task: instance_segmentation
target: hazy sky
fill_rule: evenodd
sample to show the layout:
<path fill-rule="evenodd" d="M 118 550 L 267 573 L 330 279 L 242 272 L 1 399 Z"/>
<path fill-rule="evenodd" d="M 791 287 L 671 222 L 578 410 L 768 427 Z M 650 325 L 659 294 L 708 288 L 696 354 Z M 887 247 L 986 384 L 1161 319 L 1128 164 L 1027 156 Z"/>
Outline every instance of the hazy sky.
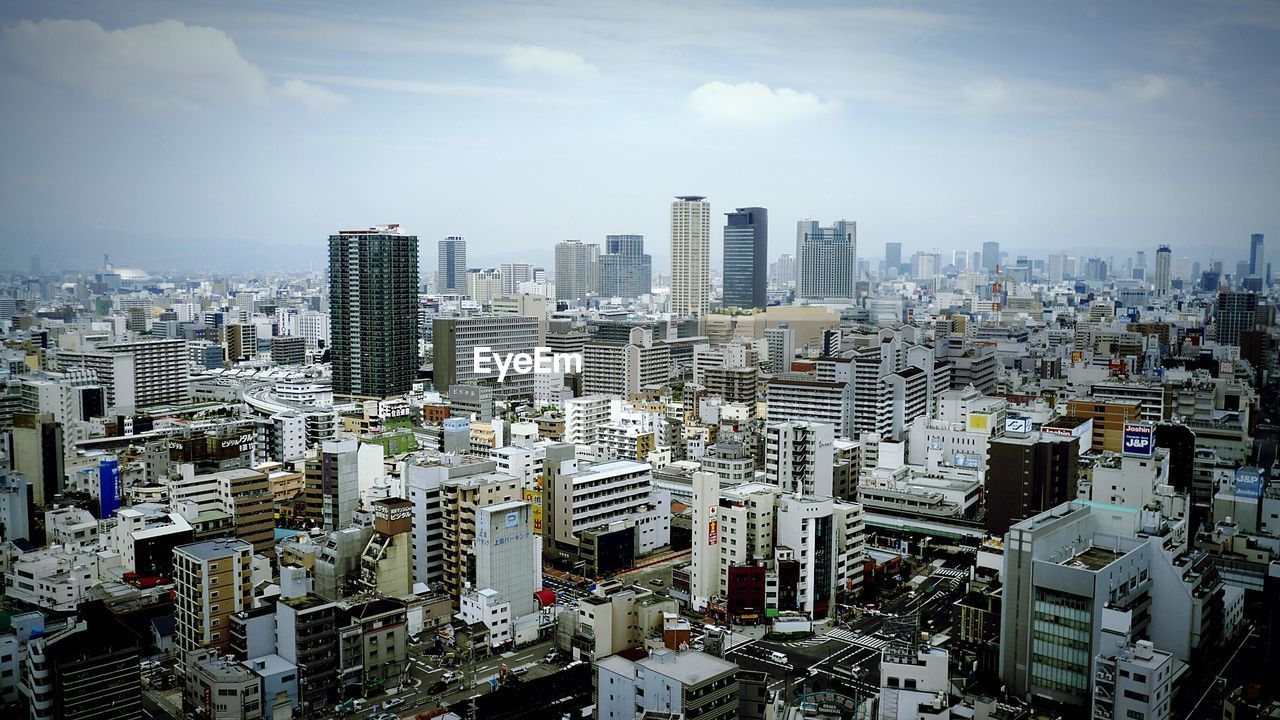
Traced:
<path fill-rule="evenodd" d="M 327 235 L 334 230 L 396 221 L 420 237 L 423 270 L 435 268 L 435 240 L 454 233 L 467 237 L 473 267 L 518 259 L 550 264 L 556 240 L 602 241 L 606 233 L 643 233 L 657 273 L 669 271 L 668 201 L 676 194 L 706 194 L 713 204 L 713 254 L 719 258 L 723 211 L 759 204 L 771 212 L 771 256 L 793 251 L 796 219 L 857 219 L 861 257 L 880 258 L 886 240 L 904 243 L 904 257 L 917 250 L 977 249 L 987 239 L 1012 252 L 1126 255 L 1165 242 L 1196 259 L 1243 257 L 1250 232 L 1267 232 L 1274 259 L 1280 242 L 1280 3 L 1270 1 L 828 3 L 719 1 L 383 3 L 59 2 L 0 3 L 0 269 L 22 268 L 39 251 L 45 268 L 96 267 L 104 250 L 119 264 L 153 268 L 324 268 Z"/>

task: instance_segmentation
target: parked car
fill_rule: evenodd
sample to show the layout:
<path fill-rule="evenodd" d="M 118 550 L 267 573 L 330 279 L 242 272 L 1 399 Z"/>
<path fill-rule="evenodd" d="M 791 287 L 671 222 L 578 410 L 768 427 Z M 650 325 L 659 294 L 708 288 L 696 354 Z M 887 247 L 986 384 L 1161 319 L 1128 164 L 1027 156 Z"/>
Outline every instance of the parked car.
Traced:
<path fill-rule="evenodd" d="M 663 578 L 654 578 L 650 580 L 650 584 L 657 587 L 661 587 L 665 585 Z"/>
<path fill-rule="evenodd" d="M 405 700 L 397 697 L 388 700 L 383 703 L 383 709 L 390 709 L 404 704 Z"/>
<path fill-rule="evenodd" d="M 528 673 L 528 667 L 518 667 L 510 670 L 510 673 L 514 676 L 520 676 L 524 675 Z"/>
<path fill-rule="evenodd" d="M 556 663 L 559 659 L 559 655 L 557 651 L 551 650 L 545 657 L 543 661 L 546 663 Z"/>

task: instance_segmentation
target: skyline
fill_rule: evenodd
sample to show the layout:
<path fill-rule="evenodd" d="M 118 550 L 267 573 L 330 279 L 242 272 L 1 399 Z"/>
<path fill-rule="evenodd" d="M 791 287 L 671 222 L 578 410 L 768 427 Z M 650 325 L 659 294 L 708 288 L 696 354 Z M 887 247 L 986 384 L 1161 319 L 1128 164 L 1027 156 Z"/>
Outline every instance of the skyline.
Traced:
<path fill-rule="evenodd" d="M 48 269 L 97 267 L 104 250 L 119 264 L 154 270 L 323 270 L 326 238 L 336 230 L 397 222 L 430 244 L 453 234 L 467 238 L 472 268 L 518 259 L 551 268 L 555 243 L 570 239 L 603 244 L 605 234 L 642 234 L 656 274 L 670 273 L 669 202 L 677 194 L 702 194 L 712 202 L 711 268 L 722 269 L 724 213 L 756 205 L 771 211 L 770 261 L 789 251 L 797 220 L 857 221 L 860 258 L 878 259 L 886 242 L 902 242 L 903 252 L 973 250 L 989 239 L 1011 254 L 1125 255 L 1170 243 L 1176 257 L 1244 259 L 1250 233 L 1277 235 L 1280 141 L 1270 130 L 1280 118 L 1280 7 L 1263 2 L 1154 4 L 1050 9 L 989 4 L 787 5 L 732 1 L 697 8 L 655 2 L 603 8 L 572 3 L 432 7 L 387 2 L 357 15 L 336 4 L 255 8 L 139 2 L 108 7 L 85 3 L 10 3 L 0 11 L 0 117 L 9 130 L 0 196 L 0 267 L 24 268 L 36 248 Z"/>

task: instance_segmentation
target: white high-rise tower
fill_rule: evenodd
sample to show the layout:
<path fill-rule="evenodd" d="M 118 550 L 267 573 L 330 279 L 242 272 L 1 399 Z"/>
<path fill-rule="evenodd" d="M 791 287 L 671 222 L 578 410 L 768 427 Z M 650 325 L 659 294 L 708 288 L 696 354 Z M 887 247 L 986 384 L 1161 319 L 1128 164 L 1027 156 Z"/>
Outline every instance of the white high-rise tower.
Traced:
<path fill-rule="evenodd" d="M 1155 261 L 1154 293 L 1155 297 L 1167 297 L 1171 292 L 1172 283 L 1171 268 L 1171 249 L 1167 245 L 1162 245 L 1157 249 Z"/>
<path fill-rule="evenodd" d="M 710 281 L 709 276 L 710 229 L 710 203 L 702 196 L 678 196 L 672 203 L 671 216 L 671 245 L 672 279 L 671 304 L 673 313 L 679 316 L 693 315 L 703 320 L 709 312 Z"/>

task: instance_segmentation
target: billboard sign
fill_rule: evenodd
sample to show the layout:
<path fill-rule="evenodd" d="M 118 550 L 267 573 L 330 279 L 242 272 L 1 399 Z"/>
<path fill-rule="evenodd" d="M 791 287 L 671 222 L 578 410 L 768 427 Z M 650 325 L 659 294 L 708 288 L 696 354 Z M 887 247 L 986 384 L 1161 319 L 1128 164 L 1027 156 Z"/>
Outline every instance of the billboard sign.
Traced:
<path fill-rule="evenodd" d="M 1264 482 L 1261 469 L 1256 467 L 1242 467 L 1235 470 L 1235 492 L 1237 496 L 1256 499 L 1262 498 Z"/>
<path fill-rule="evenodd" d="M 708 520 L 708 545 L 716 545 L 718 542 L 718 525 L 717 506 L 713 505 L 708 509 L 709 522 Z"/>
<path fill-rule="evenodd" d="M 1152 457 L 1155 450 L 1155 426 L 1149 423 L 1124 423 L 1123 428 L 1122 452 L 1127 455 L 1142 457 Z"/>
<path fill-rule="evenodd" d="M 124 494 L 118 459 L 112 458 L 99 461 L 99 484 L 100 518 L 105 520 L 111 517 L 115 511 L 121 507 L 121 500 Z"/>
<path fill-rule="evenodd" d="M 1006 418 L 1005 423 L 1005 432 L 1008 433 L 1022 434 L 1029 433 L 1032 427 L 1031 419 L 1027 417 L 1017 416 L 1011 416 Z"/>
<path fill-rule="evenodd" d="M 524 489 L 523 494 L 523 500 L 531 503 L 531 511 L 533 530 L 535 534 L 541 534 L 543 522 L 543 492 L 539 490 Z"/>
<path fill-rule="evenodd" d="M 953 454 L 953 465 L 957 467 L 968 468 L 972 468 L 976 469 L 981 467 L 981 457 L 967 453 L 957 452 Z"/>

